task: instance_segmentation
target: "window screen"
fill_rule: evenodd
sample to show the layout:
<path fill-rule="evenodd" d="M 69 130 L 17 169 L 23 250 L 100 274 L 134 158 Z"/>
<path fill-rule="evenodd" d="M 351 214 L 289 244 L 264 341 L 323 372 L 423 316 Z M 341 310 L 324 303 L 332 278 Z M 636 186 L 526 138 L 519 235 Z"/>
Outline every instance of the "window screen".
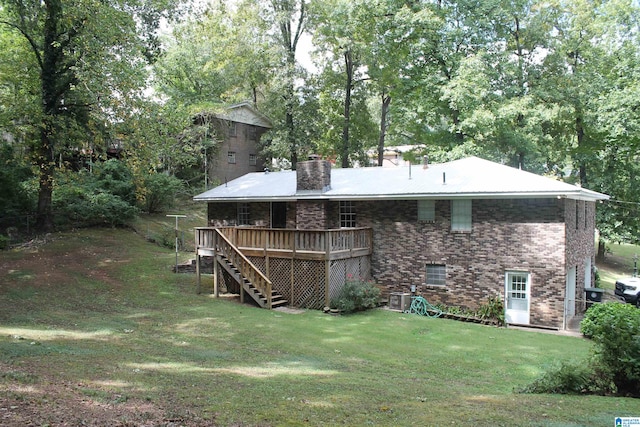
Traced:
<path fill-rule="evenodd" d="M 462 200 L 453 200 L 451 205 L 452 209 L 451 216 L 451 231 L 471 231 L 472 227 L 472 201 L 468 199 Z"/>
<path fill-rule="evenodd" d="M 435 221 L 435 200 L 418 200 L 418 221 Z"/>

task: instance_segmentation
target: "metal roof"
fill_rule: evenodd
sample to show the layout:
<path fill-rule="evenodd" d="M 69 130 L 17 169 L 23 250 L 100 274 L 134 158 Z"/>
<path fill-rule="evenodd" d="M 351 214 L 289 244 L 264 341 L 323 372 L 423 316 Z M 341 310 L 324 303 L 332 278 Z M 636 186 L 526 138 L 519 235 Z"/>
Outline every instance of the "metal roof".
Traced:
<path fill-rule="evenodd" d="M 557 197 L 593 201 L 609 199 L 607 195 L 538 175 L 475 157 L 440 164 L 432 164 L 425 168 L 421 165 L 390 168 L 371 167 L 363 168 L 331 169 L 331 188 L 324 192 L 296 192 L 296 171 L 250 173 L 198 195 L 193 198 L 198 201 L 281 201 L 307 199 L 347 200 L 406 199 L 499 198 L 542 198 Z"/>

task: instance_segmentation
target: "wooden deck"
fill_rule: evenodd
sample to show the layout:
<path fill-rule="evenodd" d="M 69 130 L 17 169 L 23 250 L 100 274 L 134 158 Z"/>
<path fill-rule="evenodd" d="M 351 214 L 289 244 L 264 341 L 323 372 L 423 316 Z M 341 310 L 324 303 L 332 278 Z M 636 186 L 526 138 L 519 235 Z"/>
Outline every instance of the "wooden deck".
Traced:
<path fill-rule="evenodd" d="M 368 228 L 360 228 L 320 230 L 273 229 L 241 227 L 224 227 L 218 229 L 235 246 L 246 256 L 273 257 L 293 259 L 322 260 L 334 260 L 351 258 L 372 254 L 372 230 Z M 196 247 L 202 255 L 207 255 L 206 251 L 213 253 L 216 246 L 215 232 L 216 228 L 210 227 L 201 227 L 195 229 L 196 239 Z"/>
<path fill-rule="evenodd" d="M 241 301 L 244 295 L 243 288 L 263 307 L 271 308 L 285 299 L 293 306 L 312 308 L 322 308 L 337 293 L 348 277 L 369 277 L 370 257 L 372 253 L 372 230 L 368 228 L 359 228 L 324 230 L 303 230 L 242 227 L 201 227 L 195 229 L 198 283 L 199 291 L 201 287 L 199 264 L 202 256 L 214 258 L 214 294 L 218 296 L 219 267 L 223 267 L 240 285 Z"/>

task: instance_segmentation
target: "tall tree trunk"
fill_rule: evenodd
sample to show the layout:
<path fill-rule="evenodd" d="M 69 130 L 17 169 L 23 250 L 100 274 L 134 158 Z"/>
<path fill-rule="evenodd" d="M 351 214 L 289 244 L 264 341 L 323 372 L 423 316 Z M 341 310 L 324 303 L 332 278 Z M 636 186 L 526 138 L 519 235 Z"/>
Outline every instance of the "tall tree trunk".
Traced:
<path fill-rule="evenodd" d="M 63 78 L 57 71 L 59 64 L 62 60 L 62 51 L 56 42 L 58 38 L 58 22 L 62 7 L 60 0 L 45 0 L 46 14 L 44 26 L 44 43 L 42 47 L 42 57 L 40 77 L 41 87 L 43 122 L 40 133 L 40 146 L 35 150 L 36 158 L 36 164 L 39 169 L 39 189 L 36 224 L 36 228 L 41 231 L 50 231 L 53 227 L 53 216 L 52 203 L 53 183 L 55 167 L 55 117 L 57 113 L 57 106 L 60 93 L 63 93 L 67 85 L 59 80 Z"/>
<path fill-rule="evenodd" d="M 577 141 L 578 148 L 579 152 L 578 156 L 579 160 L 579 173 L 580 183 L 583 187 L 587 185 L 587 174 L 585 156 L 582 152 L 585 148 L 585 134 L 583 122 L 581 114 L 578 114 L 575 120 Z"/>
<path fill-rule="evenodd" d="M 391 95 L 382 93 L 382 102 L 380 122 L 380 128 L 378 146 L 378 166 L 383 166 L 384 154 L 385 143 L 387 127 L 387 119 L 389 108 L 391 101 Z"/>
<path fill-rule="evenodd" d="M 349 156 L 350 152 L 349 136 L 350 118 L 351 96 L 353 81 L 353 69 L 354 67 L 351 50 L 346 50 L 344 53 L 346 76 L 344 108 L 344 120 L 342 138 L 341 163 L 342 168 L 349 168 Z"/>

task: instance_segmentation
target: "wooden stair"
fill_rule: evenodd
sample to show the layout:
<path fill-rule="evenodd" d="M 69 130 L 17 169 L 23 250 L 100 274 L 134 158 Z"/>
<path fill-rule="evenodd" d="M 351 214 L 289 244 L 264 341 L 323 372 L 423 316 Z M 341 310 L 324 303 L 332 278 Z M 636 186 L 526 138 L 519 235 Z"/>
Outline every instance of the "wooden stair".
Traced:
<path fill-rule="evenodd" d="M 218 254 L 216 257 L 217 261 L 232 278 L 236 281 L 239 286 L 239 293 L 243 291 L 248 295 L 262 308 L 269 308 L 269 302 L 267 297 L 264 293 L 254 286 L 250 279 L 242 275 L 241 271 L 237 268 L 229 258 L 223 254 Z M 272 289 L 271 294 L 271 308 L 274 308 L 286 305 L 288 301 L 284 299 L 284 297 Z"/>

